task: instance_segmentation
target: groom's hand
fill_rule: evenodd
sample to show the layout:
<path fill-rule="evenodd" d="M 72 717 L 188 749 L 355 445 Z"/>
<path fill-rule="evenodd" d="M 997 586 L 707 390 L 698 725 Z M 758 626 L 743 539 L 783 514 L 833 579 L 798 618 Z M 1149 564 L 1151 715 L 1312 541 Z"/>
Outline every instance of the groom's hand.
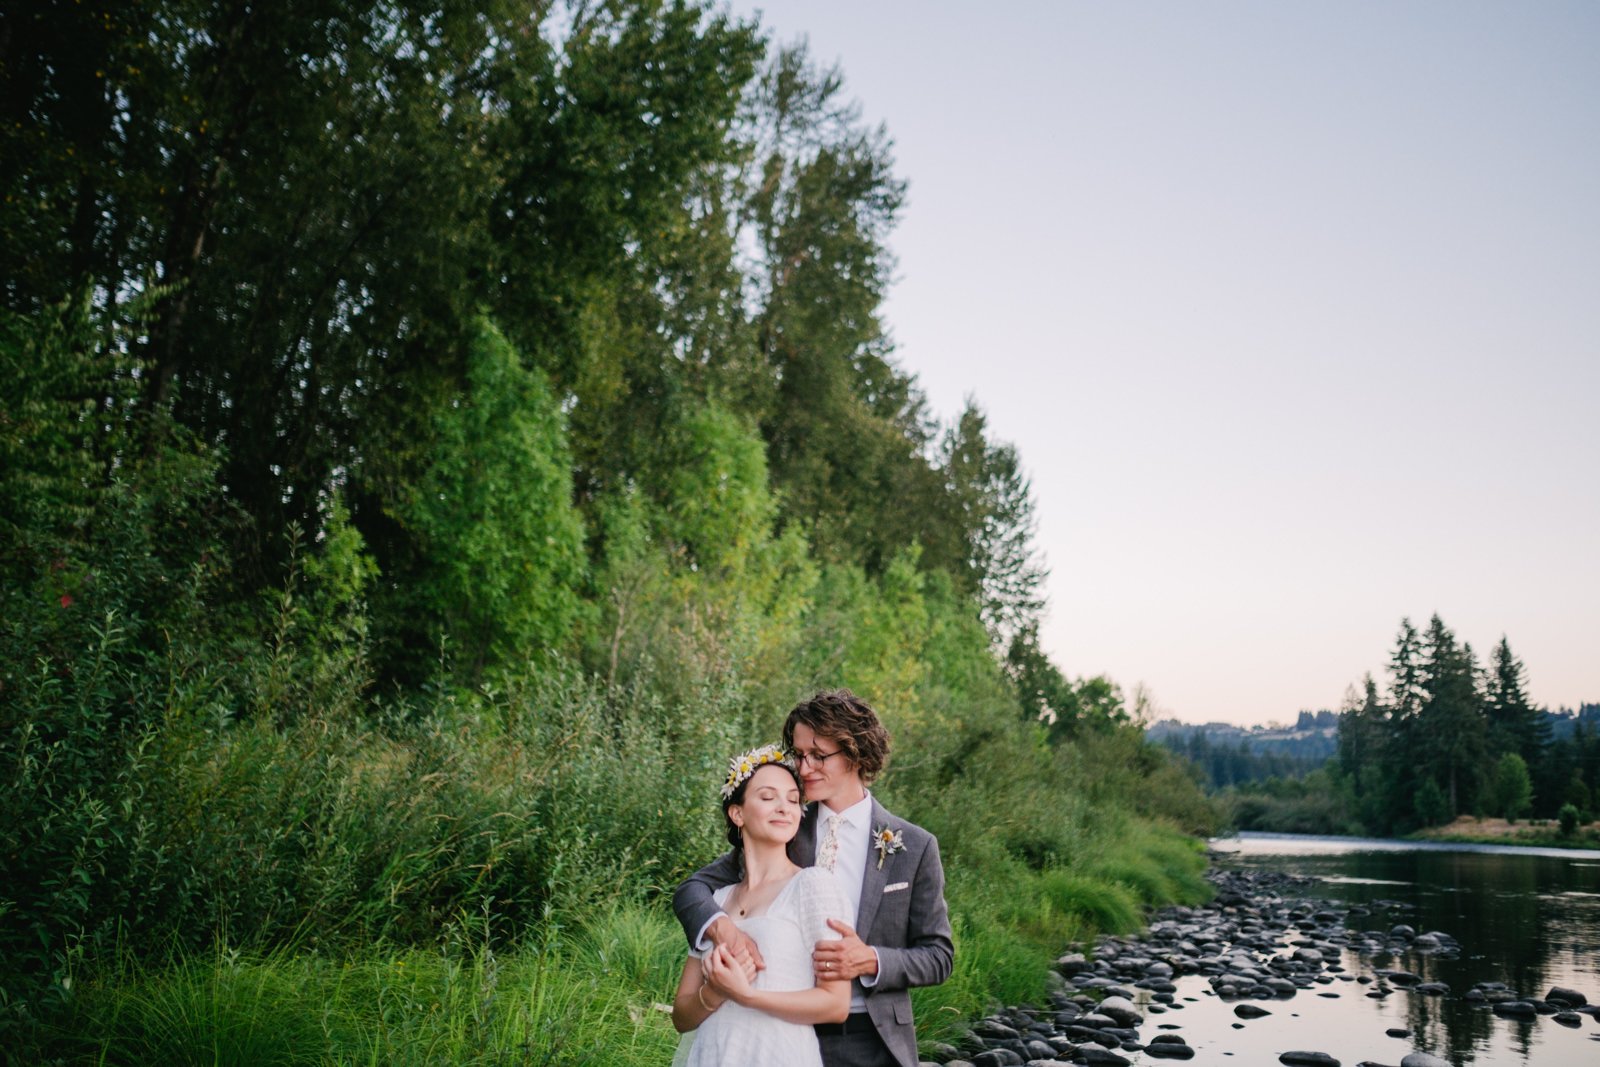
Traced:
<path fill-rule="evenodd" d="M 735 961 L 739 963 L 749 979 L 753 981 L 756 974 L 765 968 L 764 960 L 755 940 L 738 928 L 728 916 L 724 915 L 714 921 L 706 931 L 706 936 L 714 945 L 727 948 Z"/>
<path fill-rule="evenodd" d="M 876 975 L 878 968 L 878 954 L 862 941 L 852 927 L 838 920 L 829 919 L 827 925 L 841 935 L 841 939 L 818 941 L 813 952 L 814 973 L 818 981 L 846 979 Z"/>

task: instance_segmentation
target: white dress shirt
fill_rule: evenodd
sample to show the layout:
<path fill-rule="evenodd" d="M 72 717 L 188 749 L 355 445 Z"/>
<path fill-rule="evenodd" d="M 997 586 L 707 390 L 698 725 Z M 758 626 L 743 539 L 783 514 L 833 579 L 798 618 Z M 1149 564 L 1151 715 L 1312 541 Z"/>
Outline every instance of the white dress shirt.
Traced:
<path fill-rule="evenodd" d="M 816 823 L 817 843 L 819 849 L 826 830 L 828 816 L 834 813 L 843 817 L 835 833 L 839 844 L 833 872 L 853 909 L 854 915 L 859 915 L 862 890 L 870 846 L 872 806 L 872 796 L 868 792 L 860 801 L 838 812 L 825 803 L 820 804 Z M 868 975 L 852 983 L 850 1010 L 854 1012 L 866 1011 L 863 988 L 876 984 L 877 975 Z"/>

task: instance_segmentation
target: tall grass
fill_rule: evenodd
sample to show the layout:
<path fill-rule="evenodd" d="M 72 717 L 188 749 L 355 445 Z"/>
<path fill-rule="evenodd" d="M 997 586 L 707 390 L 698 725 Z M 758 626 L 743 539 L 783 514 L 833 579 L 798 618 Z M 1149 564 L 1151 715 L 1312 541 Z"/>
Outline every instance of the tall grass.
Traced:
<path fill-rule="evenodd" d="M 989 1005 L 1039 999 L 1054 955 L 1099 931 L 1131 929 L 1149 904 L 1199 898 L 1203 858 L 1183 836 L 1209 817 L 1198 791 L 1128 730 L 1091 730 L 1059 747 L 1019 715 L 982 632 L 956 602 L 901 589 L 892 619 L 867 587 L 812 614 L 763 664 L 793 656 L 792 676 L 760 678 L 713 657 L 661 684 L 644 658 L 613 685 L 580 666 L 549 659 L 464 691 L 443 683 L 416 692 L 373 696 L 348 680 L 359 668 L 359 642 L 331 660 L 326 646 L 296 650 L 293 625 L 230 661 L 217 647 L 138 644 L 113 616 L 73 637 L 82 653 L 17 677 L 18 705 L 0 708 L 5 744 L 0 862 L 0 1049 L 24 1062 L 147 1063 L 666 1063 L 676 1039 L 663 1012 L 684 954 L 665 896 L 684 875 L 722 850 L 716 788 L 725 754 L 776 733 L 787 698 L 813 690 L 812 673 L 875 693 L 896 743 L 890 772 L 873 787 L 891 808 L 933 830 L 941 845 L 958 948 L 949 982 L 914 994 L 924 1039 L 950 1037 Z M 0 651 L 35 647 L 15 625 L 0 632 Z"/>
<path fill-rule="evenodd" d="M 486 914 L 457 918 L 433 947 L 368 944 L 337 952 L 309 951 L 304 945 L 260 952 L 226 949 L 184 954 L 154 965 L 127 953 L 77 986 L 68 1012 L 32 1037 L 28 1046 L 41 1061 L 104 1064 L 342 1064 L 581 1064 L 605 1067 L 669 1062 L 678 1039 L 667 1012 L 685 956 L 682 935 L 664 902 L 613 902 L 569 926 L 552 923 L 513 947 L 496 937 Z M 953 871 L 950 896 L 957 949 L 953 974 L 943 985 L 913 991 L 922 1042 L 956 1041 L 974 1016 L 998 1004 L 1038 1001 L 1046 991 L 1050 960 L 1065 947 L 1102 931 L 1127 931 L 1141 923 L 1143 902 L 1129 883 L 1107 880 L 1112 869 L 1151 889 L 1179 888 L 1197 878 L 1200 855 L 1170 832 L 1146 829 L 1121 838 L 1123 851 L 1097 875 L 1067 871 Z"/>
<path fill-rule="evenodd" d="M 499 950 L 482 916 L 449 924 L 437 946 L 404 948 L 375 944 L 335 954 L 287 948 L 257 953 L 233 949 L 179 955 L 154 966 L 124 951 L 115 967 L 99 970 L 78 987 L 68 1012 L 33 1035 L 32 1049 L 41 1060 L 105 1064 L 573 1064 L 620 1065 L 669 1061 L 678 1039 L 662 1006 L 670 1001 L 683 960 L 680 931 L 660 908 L 629 905 L 606 910 L 583 928 Z"/>

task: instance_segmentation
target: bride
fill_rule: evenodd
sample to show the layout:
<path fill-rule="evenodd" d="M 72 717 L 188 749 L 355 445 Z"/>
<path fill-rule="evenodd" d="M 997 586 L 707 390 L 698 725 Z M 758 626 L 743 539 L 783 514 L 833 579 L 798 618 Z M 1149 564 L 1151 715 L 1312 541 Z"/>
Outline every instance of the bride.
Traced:
<path fill-rule="evenodd" d="M 734 757 L 722 791 L 728 839 L 742 862 L 742 880 L 717 891 L 714 898 L 728 916 L 756 941 L 767 967 L 752 978 L 728 950 L 693 951 L 687 959 L 673 1005 L 673 1024 L 685 1037 L 674 1060 L 675 1067 L 719 1067 L 760 1062 L 765 1067 L 820 1067 L 821 1059 L 812 1023 L 845 1021 L 849 1011 L 850 981 L 815 981 L 811 957 L 815 942 L 839 937 L 827 924 L 829 918 L 852 924 L 853 912 L 830 870 L 796 867 L 785 850 L 799 828 L 802 814 L 801 785 L 796 766 L 777 745 L 767 745 Z"/>

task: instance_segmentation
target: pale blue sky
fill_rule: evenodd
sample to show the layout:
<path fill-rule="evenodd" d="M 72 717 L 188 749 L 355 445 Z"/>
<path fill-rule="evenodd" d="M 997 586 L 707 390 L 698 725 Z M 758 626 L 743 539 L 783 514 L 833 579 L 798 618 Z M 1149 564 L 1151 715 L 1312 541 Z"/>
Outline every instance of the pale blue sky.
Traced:
<path fill-rule="evenodd" d="M 1504 633 L 1527 666 L 1535 700 L 1555 706 L 1600 698 L 1600 3 L 939 3 L 904 0 L 738 2 L 785 42 L 806 34 L 819 61 L 838 61 L 868 120 L 887 124 L 910 198 L 893 241 L 900 273 L 885 312 L 901 361 L 947 420 L 974 394 L 999 438 L 1016 443 L 1033 479 L 1052 604 L 1044 644 L 1066 671 L 1146 684 L 1161 709 L 1184 719 L 1257 723 L 1338 704 L 1347 685 L 1383 665 L 1402 615 L 1422 624 L 1436 611 L 1483 656 Z"/>

